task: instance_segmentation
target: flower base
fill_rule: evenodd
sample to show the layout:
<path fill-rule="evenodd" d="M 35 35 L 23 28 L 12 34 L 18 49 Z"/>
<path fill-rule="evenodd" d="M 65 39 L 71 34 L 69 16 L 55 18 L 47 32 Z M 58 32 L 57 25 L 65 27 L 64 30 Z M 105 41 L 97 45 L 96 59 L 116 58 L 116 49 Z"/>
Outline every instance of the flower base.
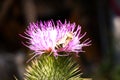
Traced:
<path fill-rule="evenodd" d="M 32 61 L 31 66 L 28 66 L 26 70 L 25 76 L 25 80 L 71 80 L 75 79 L 73 80 L 79 80 L 76 78 L 79 78 L 81 74 L 79 67 L 79 66 L 72 56 L 64 56 L 60 57 L 60 56 L 56 58 L 53 56 L 43 55 L 39 57 Z M 78 79 L 81 80 L 83 79 Z"/>

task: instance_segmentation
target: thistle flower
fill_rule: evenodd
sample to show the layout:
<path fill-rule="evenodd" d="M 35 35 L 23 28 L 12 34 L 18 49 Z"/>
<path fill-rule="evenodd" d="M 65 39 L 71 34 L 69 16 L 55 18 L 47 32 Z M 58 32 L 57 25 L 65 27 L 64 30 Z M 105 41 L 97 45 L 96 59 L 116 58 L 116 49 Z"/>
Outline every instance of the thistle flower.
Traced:
<path fill-rule="evenodd" d="M 31 59 L 37 55 L 41 55 L 43 56 L 39 56 L 33 60 L 31 65 L 26 68 L 25 79 L 26 80 L 75 80 L 79 79 L 82 80 L 84 79 L 80 78 L 81 75 L 80 66 L 71 54 L 79 55 L 78 54 L 79 52 L 83 52 L 82 48 L 86 46 L 92 45 L 90 44 L 92 40 L 89 40 L 89 38 L 82 42 L 81 43 L 81 39 L 86 35 L 86 31 L 84 34 L 81 34 L 81 26 L 76 26 L 75 23 L 70 24 L 72 23 L 65 21 L 63 24 L 59 19 L 55 24 L 52 20 L 44 22 L 40 21 L 39 23 L 31 23 L 28 27 L 25 32 L 26 36 L 20 35 L 23 37 L 29 40 L 28 41 L 26 45 L 24 42 L 24 45 L 31 49 L 36 54 Z M 52 56 L 46 56 L 46 54 L 49 55 L 54 55 Z M 60 56 L 64 56 L 65 57 L 60 57 Z M 57 56 L 57 60 L 56 58 Z M 69 55 L 71 56 L 68 56 Z"/>
<path fill-rule="evenodd" d="M 82 48 L 86 46 L 92 45 L 91 44 L 90 45 L 91 41 L 90 39 L 89 41 L 89 38 L 82 42 L 81 43 L 81 39 L 86 35 L 86 31 L 84 34 L 81 34 L 81 26 L 76 26 L 76 24 L 74 23 L 70 24 L 72 23 L 66 21 L 63 23 L 59 20 L 55 23 L 54 24 L 53 20 L 48 21 L 44 22 L 40 21 L 39 23 L 30 23 L 30 24 L 26 30 L 25 32 L 26 36 L 22 36 L 27 39 L 28 39 L 28 40 L 27 44 L 23 44 L 26 46 L 32 50 L 33 50 L 36 55 L 41 55 L 45 53 L 48 53 L 49 55 L 53 54 L 55 56 L 65 56 L 70 54 L 71 53 L 75 53 L 76 55 L 80 52 L 83 52 Z M 62 55 L 61 53 L 62 51 Z M 63 53 L 64 51 L 64 55 Z"/>

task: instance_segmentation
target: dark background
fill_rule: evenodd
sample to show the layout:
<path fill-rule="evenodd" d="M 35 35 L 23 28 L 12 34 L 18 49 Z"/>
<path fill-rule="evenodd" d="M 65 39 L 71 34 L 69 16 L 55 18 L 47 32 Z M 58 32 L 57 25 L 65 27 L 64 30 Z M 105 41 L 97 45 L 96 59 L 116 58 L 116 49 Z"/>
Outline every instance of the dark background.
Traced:
<path fill-rule="evenodd" d="M 16 76 L 19 80 L 23 80 L 23 75 L 25 63 L 28 58 L 28 54 L 30 53 L 29 49 L 25 47 L 21 44 L 21 41 L 26 41 L 18 35 L 23 33 L 29 24 L 29 22 L 35 22 L 41 20 L 48 20 L 53 19 L 54 21 L 59 20 L 64 21 L 65 19 L 71 22 L 75 22 L 78 26 L 78 24 L 82 26 L 82 32 L 87 32 L 87 34 L 86 38 L 89 37 L 92 41 L 92 46 L 83 48 L 87 52 L 83 53 L 80 53 L 80 61 L 83 74 L 82 77 L 93 78 L 93 80 L 120 80 L 120 53 L 120 46 L 118 45 L 120 41 L 119 33 L 120 29 L 119 30 L 120 24 L 120 1 L 118 0 L 0 0 L 0 80 L 14 80 L 14 76 Z M 115 26 L 117 23 L 117 28 Z M 118 32 L 117 34 L 116 29 Z"/>

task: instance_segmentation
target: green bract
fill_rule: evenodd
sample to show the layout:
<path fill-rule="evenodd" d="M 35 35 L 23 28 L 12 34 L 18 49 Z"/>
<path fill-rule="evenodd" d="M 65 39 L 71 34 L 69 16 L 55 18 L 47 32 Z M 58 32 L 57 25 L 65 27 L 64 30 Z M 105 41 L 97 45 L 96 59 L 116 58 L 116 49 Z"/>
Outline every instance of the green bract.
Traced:
<path fill-rule="evenodd" d="M 39 57 L 37 57 L 32 61 L 31 65 L 30 65 L 26 68 L 25 79 L 26 80 L 83 80 L 79 78 L 81 74 L 79 67 L 79 66 L 76 60 L 74 60 L 74 58 L 70 56 L 64 56 L 60 57 L 60 56 L 56 58 L 53 56 L 43 55 Z"/>

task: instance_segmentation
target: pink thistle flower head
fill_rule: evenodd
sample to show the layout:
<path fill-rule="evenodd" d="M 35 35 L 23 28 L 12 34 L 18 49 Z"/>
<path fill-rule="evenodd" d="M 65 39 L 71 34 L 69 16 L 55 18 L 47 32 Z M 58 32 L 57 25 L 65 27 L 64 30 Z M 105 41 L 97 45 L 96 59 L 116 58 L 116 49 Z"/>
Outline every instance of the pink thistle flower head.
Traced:
<path fill-rule="evenodd" d="M 39 23 L 30 23 L 30 24 L 26 30 L 25 32 L 26 36 L 22 36 L 27 39 L 28 39 L 28 40 L 27 44 L 23 44 L 35 52 L 35 54 L 40 55 L 44 54 L 45 53 L 51 54 L 51 53 L 55 56 L 62 56 L 69 55 L 71 53 L 75 53 L 76 55 L 80 52 L 83 52 L 82 48 L 86 46 L 90 46 L 91 40 L 89 40 L 89 38 L 82 42 L 81 41 L 81 40 L 86 34 L 87 33 L 81 34 L 81 26 L 76 26 L 75 23 L 70 24 L 72 23 L 66 21 L 66 19 L 64 23 L 63 23 L 59 20 L 55 23 L 54 24 L 53 20 L 48 21 L 44 22 L 40 21 Z M 63 52 L 66 54 L 61 54 L 61 52 Z"/>

